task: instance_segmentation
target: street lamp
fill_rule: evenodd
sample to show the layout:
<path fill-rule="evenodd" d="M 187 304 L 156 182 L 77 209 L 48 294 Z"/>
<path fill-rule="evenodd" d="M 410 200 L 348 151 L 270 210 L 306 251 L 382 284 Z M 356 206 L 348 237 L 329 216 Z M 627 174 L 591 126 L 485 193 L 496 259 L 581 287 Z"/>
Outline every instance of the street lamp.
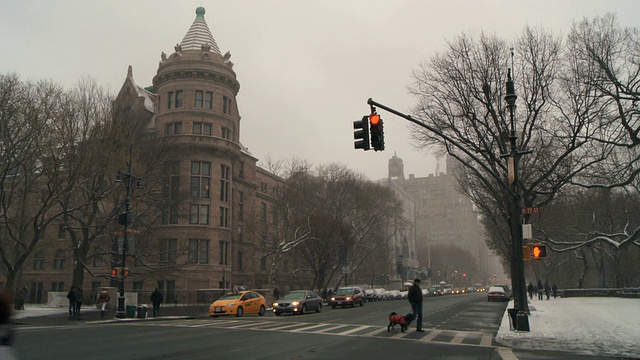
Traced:
<path fill-rule="evenodd" d="M 515 89 L 511 74 L 511 70 L 509 67 L 508 72 L 508 78 L 506 84 L 506 95 L 504 99 L 507 102 L 510 114 L 510 138 L 511 152 L 509 155 L 509 182 L 513 199 L 513 207 L 511 215 L 512 223 L 512 275 L 513 273 L 512 284 L 516 293 L 514 308 L 518 309 L 516 326 L 516 330 L 523 331 L 530 331 L 527 313 L 527 297 L 525 284 L 523 251 L 522 244 L 521 205 L 521 200 L 518 179 L 518 164 L 520 156 L 527 152 L 519 152 L 517 148 L 517 139 L 516 126 L 514 116 L 516 98 Z"/>
<path fill-rule="evenodd" d="M 131 159 L 128 164 L 128 173 L 117 172 L 115 180 L 116 185 L 125 184 L 125 199 L 124 203 L 125 209 L 124 213 L 121 213 L 119 217 L 119 222 L 123 227 L 122 257 L 121 262 L 121 269 L 119 281 L 119 290 L 118 305 L 116 315 L 117 318 L 126 318 L 125 307 L 125 293 L 124 288 L 125 276 L 126 258 L 128 243 L 128 230 L 129 216 L 130 194 L 132 184 L 134 184 L 137 189 L 142 187 L 141 178 L 132 176 Z"/>

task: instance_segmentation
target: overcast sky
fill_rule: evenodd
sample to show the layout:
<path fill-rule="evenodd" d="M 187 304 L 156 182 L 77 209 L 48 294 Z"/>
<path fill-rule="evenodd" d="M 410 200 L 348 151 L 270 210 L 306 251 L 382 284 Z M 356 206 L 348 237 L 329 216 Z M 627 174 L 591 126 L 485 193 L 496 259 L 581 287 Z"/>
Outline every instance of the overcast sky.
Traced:
<path fill-rule="evenodd" d="M 241 117 L 241 142 L 259 159 L 305 159 L 315 164 L 341 162 L 373 179 L 386 178 L 388 161 L 395 153 L 404 160 L 405 175 L 425 176 L 436 171 L 436 161 L 431 155 L 416 150 L 410 140 L 407 121 L 380 110 L 385 126 L 386 151 L 382 152 L 354 150 L 352 123 L 369 112 L 368 97 L 405 113 L 416 102 L 407 92 L 412 70 L 422 61 L 444 50 L 445 42 L 464 32 L 477 34 L 482 31 L 512 40 L 526 25 L 541 26 L 565 36 L 573 20 L 615 12 L 622 26 L 639 26 L 640 0 L 586 0 L 467 0 L 428 1 L 412 0 L 256 0 L 215 1 L 169 0 L 56 0 L 44 1 L 4 0 L 0 3 L 0 73 L 15 72 L 27 80 L 50 79 L 67 87 L 73 87 L 81 76 L 89 75 L 114 92 L 119 90 L 131 64 L 137 85 L 150 86 L 157 69 L 161 52 L 172 53 L 174 45 L 180 42 L 195 19 L 196 6 L 206 7 L 205 19 L 222 53 L 229 51 L 241 87 L 237 99 Z"/>

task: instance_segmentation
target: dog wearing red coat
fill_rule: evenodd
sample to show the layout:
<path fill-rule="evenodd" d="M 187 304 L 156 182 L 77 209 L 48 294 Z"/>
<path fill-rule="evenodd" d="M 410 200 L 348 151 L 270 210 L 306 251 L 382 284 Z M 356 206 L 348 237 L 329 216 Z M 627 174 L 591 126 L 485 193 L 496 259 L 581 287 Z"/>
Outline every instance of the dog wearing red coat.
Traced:
<path fill-rule="evenodd" d="M 393 312 L 389 315 L 389 319 L 388 332 L 397 325 L 400 325 L 401 330 L 404 334 L 408 327 L 414 319 L 414 317 L 413 313 L 409 313 L 404 316 L 399 315 L 395 312 Z"/>

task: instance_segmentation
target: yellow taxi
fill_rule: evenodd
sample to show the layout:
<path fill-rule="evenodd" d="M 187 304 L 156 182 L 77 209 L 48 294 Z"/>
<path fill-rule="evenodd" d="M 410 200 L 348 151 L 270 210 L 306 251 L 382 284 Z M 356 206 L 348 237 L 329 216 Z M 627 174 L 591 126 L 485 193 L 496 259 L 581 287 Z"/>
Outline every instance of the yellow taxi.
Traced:
<path fill-rule="evenodd" d="M 266 311 L 266 302 L 263 296 L 256 292 L 248 290 L 235 293 L 228 293 L 212 303 L 209 309 L 209 315 L 215 318 L 215 317 L 227 315 L 233 315 L 240 317 L 246 314 L 256 314 L 263 316 Z"/>

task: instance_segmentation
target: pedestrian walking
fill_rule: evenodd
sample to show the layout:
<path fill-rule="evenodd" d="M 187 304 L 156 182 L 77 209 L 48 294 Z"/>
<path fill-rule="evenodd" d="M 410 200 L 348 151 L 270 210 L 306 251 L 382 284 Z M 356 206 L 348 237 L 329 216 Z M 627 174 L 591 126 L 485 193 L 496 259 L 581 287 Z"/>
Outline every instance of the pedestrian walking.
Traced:
<path fill-rule="evenodd" d="M 531 281 L 527 288 L 527 289 L 529 296 L 530 300 L 532 300 L 534 292 L 534 286 Z"/>
<path fill-rule="evenodd" d="M 75 315 L 76 301 L 77 298 L 76 289 L 73 285 L 70 290 L 67 294 L 67 298 L 69 302 L 69 317 L 70 319 Z"/>
<path fill-rule="evenodd" d="M 423 298 L 422 291 L 419 285 L 420 285 L 421 280 L 417 277 L 408 291 L 408 299 L 411 305 L 412 309 L 416 322 L 416 332 L 425 332 L 422 329 L 422 306 Z"/>
<path fill-rule="evenodd" d="M 545 281 L 544 288 L 544 290 L 546 297 L 547 300 L 550 300 L 551 289 L 548 283 L 548 281 Z"/>
<path fill-rule="evenodd" d="M 153 317 L 157 317 L 159 315 L 159 311 L 160 305 L 163 299 L 163 297 L 160 291 L 156 288 L 152 294 L 151 293 L 150 299 L 153 305 Z"/>
<path fill-rule="evenodd" d="M 74 314 L 77 316 L 79 316 L 81 307 L 82 307 L 83 301 L 84 300 L 83 295 L 83 291 L 81 286 L 80 285 L 77 289 L 76 294 L 76 302 Z"/>
<path fill-rule="evenodd" d="M 24 310 L 24 305 L 26 296 L 28 292 L 26 287 L 23 286 L 20 290 L 16 291 L 16 295 L 15 299 L 14 308 L 16 310 Z"/>
<path fill-rule="evenodd" d="M 110 301 L 110 297 L 107 291 L 103 289 L 97 299 L 97 302 L 100 307 L 101 311 L 101 319 L 105 318 L 106 309 L 109 301 Z"/>
<path fill-rule="evenodd" d="M 536 290 L 538 295 L 538 300 L 543 300 L 543 293 L 544 289 L 541 280 L 538 280 L 537 286 Z"/>
<path fill-rule="evenodd" d="M 557 297 L 558 293 L 558 288 L 556 284 L 555 283 L 552 285 L 552 289 L 554 300 Z"/>
<path fill-rule="evenodd" d="M 278 300 L 280 297 L 279 289 L 276 286 L 273 291 L 274 300 Z"/>

